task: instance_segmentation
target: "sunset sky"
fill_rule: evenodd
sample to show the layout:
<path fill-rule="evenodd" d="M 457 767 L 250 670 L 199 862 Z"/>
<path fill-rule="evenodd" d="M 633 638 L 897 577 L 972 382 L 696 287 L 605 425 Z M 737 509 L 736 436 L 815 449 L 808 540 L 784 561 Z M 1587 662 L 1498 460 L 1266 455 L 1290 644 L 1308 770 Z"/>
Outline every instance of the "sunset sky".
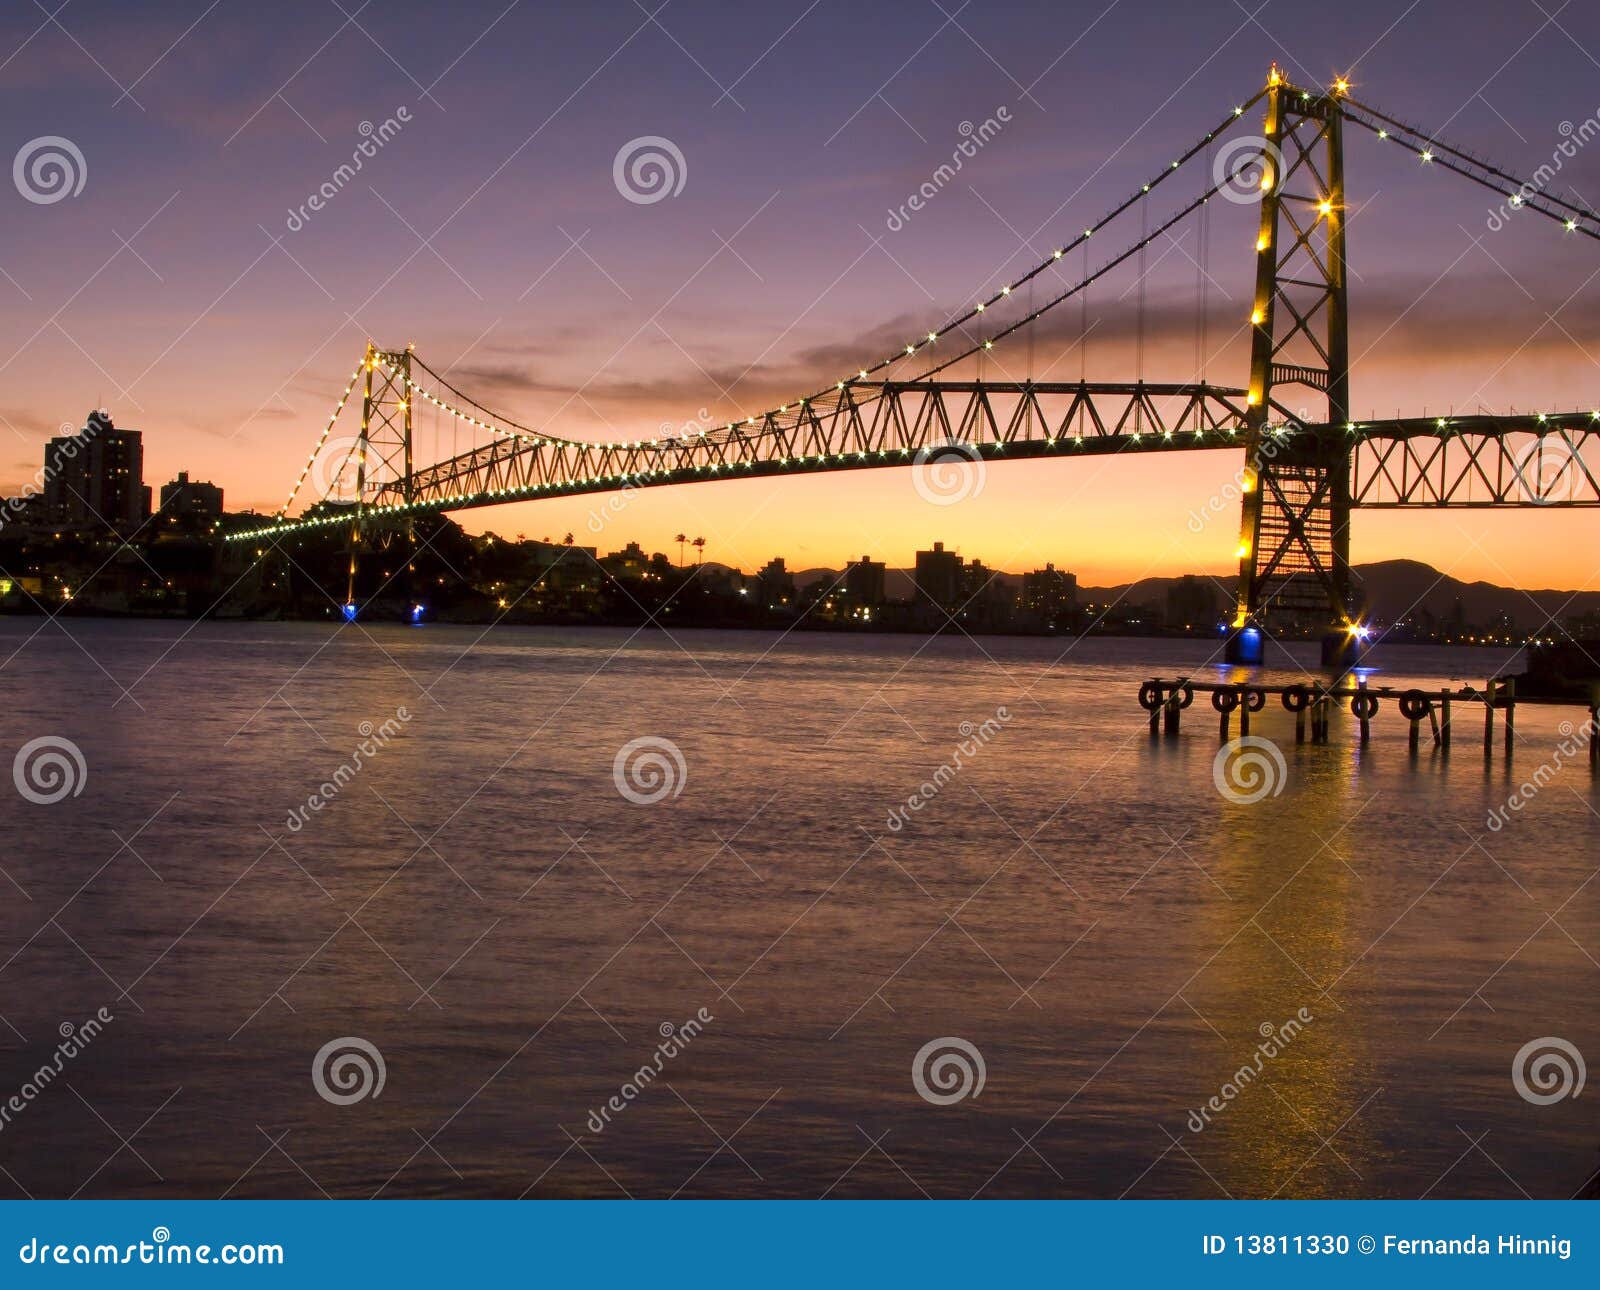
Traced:
<path fill-rule="evenodd" d="M 652 437 L 663 424 L 743 416 L 818 388 L 903 345 L 1069 240 L 1255 92 L 1274 58 L 1301 84 L 1349 74 L 1360 98 L 1528 174 L 1600 108 L 1600 11 L 1572 0 L 1512 0 L 1465 24 L 1451 0 L 1009 3 L 513 2 L 112 0 L 18 1 L 0 17 L 0 139 L 9 157 L 44 135 L 68 139 L 85 160 L 82 191 L 45 204 L 6 187 L 0 253 L 0 484 L 15 492 L 33 479 L 45 439 L 98 405 L 145 434 L 146 481 L 158 486 L 181 468 L 224 486 L 230 509 L 279 507 L 368 340 L 416 351 L 493 409 L 568 437 Z M 1233 514 L 1194 533 L 1186 518 L 1230 480 L 1231 453 L 999 464 L 968 502 L 932 508 L 897 470 L 642 491 L 595 538 L 585 519 L 604 499 L 569 499 L 462 513 L 466 527 L 668 551 L 678 530 L 706 536 L 706 557 L 751 569 L 780 553 L 797 569 L 869 554 L 900 566 L 935 539 L 1010 571 L 1054 561 L 1090 584 L 1232 566 Z M 1491 232 L 1489 194 L 1353 129 L 1348 140 L 1353 386 L 1356 414 L 1587 408 L 1600 402 L 1600 244 L 1527 217 Z M 1192 224 L 1148 253 L 1142 375 L 1244 385 L 1254 208 L 1213 209 L 1204 251 Z M 1458 576 L 1539 587 L 1595 588 L 1600 514 L 1450 512 L 1357 514 L 1354 558 L 1421 558 Z M 1139 294 L 1131 271 L 1091 293 L 1086 346 L 1076 303 L 990 360 L 997 375 L 1128 380 L 1138 374 Z M 641 135 L 668 138 L 685 158 L 682 191 L 651 204 L 626 201 L 612 178 L 617 152 Z M 999 115 L 1005 124 L 920 213 L 889 219 L 976 126 Z M 400 128 L 320 212 L 292 215 L 385 120 Z M 1559 183 L 1592 205 L 1600 199 L 1600 147 L 1565 164 Z M 423 417 L 418 458 L 452 444 Z M 1135 211 L 1102 248 L 1109 255 L 1139 235 Z M 1199 192 L 1200 173 L 1175 179 L 1178 202 Z M 1083 268 L 1072 257 L 1055 271 L 1062 285 Z"/>

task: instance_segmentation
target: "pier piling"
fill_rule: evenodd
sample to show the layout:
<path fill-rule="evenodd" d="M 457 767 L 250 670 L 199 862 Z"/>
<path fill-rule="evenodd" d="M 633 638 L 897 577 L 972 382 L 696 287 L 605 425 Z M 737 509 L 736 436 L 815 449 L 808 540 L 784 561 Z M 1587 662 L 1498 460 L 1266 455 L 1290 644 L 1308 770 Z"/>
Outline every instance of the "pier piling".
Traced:
<path fill-rule="evenodd" d="M 1178 735 L 1181 710 L 1189 706 L 1197 693 L 1207 693 L 1218 718 L 1219 741 L 1227 743 L 1231 737 L 1233 713 L 1238 710 L 1240 737 L 1251 735 L 1251 715 L 1264 709 L 1271 695 L 1278 695 L 1285 711 L 1294 715 L 1295 743 L 1325 744 L 1330 741 L 1334 706 L 1347 703 L 1363 746 L 1370 741 L 1372 725 L 1384 700 L 1395 702 L 1402 718 L 1408 722 L 1407 743 L 1411 756 L 1419 754 L 1423 719 L 1427 719 L 1435 748 L 1446 754 L 1452 745 L 1456 703 L 1481 703 L 1484 710 L 1484 756 L 1492 760 L 1495 744 L 1497 708 L 1504 712 L 1503 749 L 1508 763 L 1515 743 L 1515 715 L 1518 702 L 1549 706 L 1582 707 L 1588 718 L 1589 763 L 1595 774 L 1600 777 L 1600 694 L 1591 693 L 1583 698 L 1539 695 L 1518 696 L 1514 677 L 1490 679 L 1482 689 L 1471 686 L 1433 691 L 1369 686 L 1366 676 L 1357 678 L 1353 684 L 1320 682 L 1271 685 L 1234 681 L 1195 681 L 1186 676 L 1175 679 L 1152 678 L 1140 686 L 1139 703 L 1148 711 L 1150 735 Z"/>

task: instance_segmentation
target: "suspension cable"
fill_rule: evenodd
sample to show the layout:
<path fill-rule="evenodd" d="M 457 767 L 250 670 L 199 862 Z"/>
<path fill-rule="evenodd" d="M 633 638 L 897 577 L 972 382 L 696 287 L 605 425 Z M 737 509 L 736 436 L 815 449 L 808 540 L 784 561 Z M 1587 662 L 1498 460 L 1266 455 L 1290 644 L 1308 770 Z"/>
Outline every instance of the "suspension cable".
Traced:
<path fill-rule="evenodd" d="M 959 363 L 993 348 L 995 343 L 1028 326 L 1065 301 L 1084 293 L 1093 283 L 1137 255 L 1222 190 L 1226 181 L 1215 183 L 1165 221 L 1080 280 L 1014 322 L 959 353 L 953 355 L 901 383 L 923 382 Z M 624 446 L 593 441 L 562 439 L 500 417 L 499 422 L 476 418 L 436 396 L 412 380 L 409 387 L 444 410 L 494 433 L 531 442 L 536 446 L 551 445 L 593 450 Z M 412 361 L 457 397 L 493 418 L 494 414 L 447 382 L 414 353 Z M 768 423 L 772 414 L 764 416 L 761 428 L 745 434 L 747 440 L 757 441 L 778 433 L 777 427 Z M 876 389 L 860 400 L 863 405 L 883 397 Z M 838 388 L 855 388 L 856 381 L 841 382 Z M 836 389 L 815 397 L 834 394 Z M 707 435 L 706 442 L 718 442 Z M 755 424 L 752 417 L 746 424 Z"/>
<path fill-rule="evenodd" d="M 1584 206 L 1543 190 L 1538 184 L 1523 180 L 1499 167 L 1443 142 L 1433 135 L 1359 102 L 1344 99 L 1344 117 L 1384 140 L 1391 141 L 1418 154 L 1423 161 L 1452 171 L 1508 200 L 1513 209 L 1529 209 L 1561 224 L 1568 230 L 1600 241 L 1600 215 Z"/>
<path fill-rule="evenodd" d="M 1255 93 L 1161 171 L 1073 239 L 983 301 L 978 302 L 893 355 L 861 368 L 852 376 L 836 381 L 834 385 L 740 422 L 729 423 L 721 433 L 728 436 L 744 427 L 769 424 L 780 415 L 792 415 L 797 424 L 810 404 L 837 398 L 846 390 L 906 358 L 924 352 L 948 332 L 960 328 L 1044 272 L 1099 231 L 1103 230 L 1196 156 L 1207 152 L 1215 137 L 1230 126 L 1268 92 L 1264 88 Z M 565 438 L 524 425 L 488 409 L 414 356 L 413 361 L 461 402 L 484 414 L 481 419 L 436 397 L 412 381 L 409 386 L 444 409 L 491 432 L 515 438 L 529 438 L 539 445 L 569 446 L 584 449 L 607 449 L 627 444 Z M 994 342 L 1011 335 L 1077 292 L 1076 286 L 1037 309 L 1030 309 L 1022 320 L 997 332 L 912 379 L 922 379 L 993 347 Z M 1085 285 L 1128 257 L 1124 255 L 1114 259 L 1079 285 Z M 1138 253 L 1154 238 L 1142 238 L 1128 254 Z M 1185 208 L 1183 215 L 1198 207 L 1198 201 Z M 1158 235 L 1176 221 L 1169 221 L 1157 230 Z M 1206 197 L 1218 192 L 1220 185 L 1207 191 Z M 708 442 L 718 442 L 708 434 Z"/>
<path fill-rule="evenodd" d="M 322 449 L 334 425 L 345 406 L 366 365 L 364 360 L 355 369 L 323 431 L 300 473 L 288 497 L 275 516 L 275 520 L 282 520 L 294 502 L 306 478 Z"/>

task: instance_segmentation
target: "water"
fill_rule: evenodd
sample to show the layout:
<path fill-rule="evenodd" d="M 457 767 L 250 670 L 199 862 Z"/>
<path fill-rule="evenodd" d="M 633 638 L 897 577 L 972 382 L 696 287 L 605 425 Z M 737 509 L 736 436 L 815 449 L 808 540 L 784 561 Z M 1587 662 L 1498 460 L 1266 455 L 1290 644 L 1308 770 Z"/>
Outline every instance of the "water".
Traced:
<path fill-rule="evenodd" d="M 1477 711 L 1463 715 L 1454 752 L 1407 757 L 1403 723 L 1386 707 L 1365 750 L 1340 715 L 1329 746 L 1299 745 L 1275 701 L 1253 726 L 1281 747 L 1290 773 L 1281 795 L 1240 806 L 1215 788 L 1216 718 L 1201 697 L 1176 741 L 1150 741 L 1134 696 L 1143 677 L 1204 666 L 1208 643 L 1064 641 L 568 630 L 10 620 L 0 624 L 7 755 L 41 734 L 71 739 L 88 766 L 81 795 L 43 806 L 13 794 L 0 888 L 0 1098 L 55 1056 L 61 1023 L 114 1018 L 0 1126 L 0 1194 L 115 1196 L 858 1196 L 1571 1196 L 1600 1164 L 1595 1097 L 1532 1105 L 1513 1086 L 1513 1058 L 1528 1040 L 1552 1035 L 1600 1055 L 1596 789 L 1580 756 L 1494 834 L 1486 816 L 1555 749 L 1566 710 L 1522 708 L 1514 775 L 1482 758 Z M 312 1060 L 327 1041 L 353 1036 L 376 1046 L 385 1067 L 380 1095 L 338 1106 L 317 1093 Z M 938 1106 L 918 1095 L 912 1061 L 927 1042 L 947 1036 L 972 1044 L 985 1068 L 981 1094 Z M 681 792 L 645 806 L 624 799 L 612 775 L 618 749 L 644 735 L 682 750 Z M 1377 680 L 1482 681 L 1505 660 L 1485 652 L 1393 649 Z M 663 1029 L 705 1014 L 654 1074 Z M 895 831 L 887 821 L 927 780 L 936 792 Z M 1295 1022 L 1251 1080 L 1264 1030 Z M 951 771 L 962 724 L 992 721 Z M 366 722 L 372 754 L 346 779 Z"/>

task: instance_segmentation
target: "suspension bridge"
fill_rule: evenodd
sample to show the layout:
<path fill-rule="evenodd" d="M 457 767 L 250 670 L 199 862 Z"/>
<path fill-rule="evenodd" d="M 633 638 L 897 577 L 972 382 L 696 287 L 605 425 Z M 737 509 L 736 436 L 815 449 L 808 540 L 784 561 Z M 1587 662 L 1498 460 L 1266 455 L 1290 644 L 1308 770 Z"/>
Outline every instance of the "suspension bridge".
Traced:
<path fill-rule="evenodd" d="M 377 539 L 413 541 L 417 517 L 544 498 L 765 476 L 1126 453 L 1232 449 L 1240 454 L 1238 588 L 1228 652 L 1234 662 L 1258 662 L 1264 636 L 1280 624 L 1311 619 L 1325 626 L 1324 653 L 1330 663 L 1353 656 L 1368 633 L 1352 602 L 1348 544 L 1353 509 L 1600 507 L 1600 410 L 1355 420 L 1351 412 L 1344 136 L 1350 128 L 1495 194 L 1504 209 L 1552 222 L 1571 235 L 1600 240 L 1600 214 L 1355 99 L 1345 80 L 1315 91 L 1294 85 L 1273 68 L 1266 85 L 1105 215 L 1019 276 L 903 345 L 818 390 L 737 420 L 644 439 L 608 441 L 564 437 L 493 412 L 428 365 L 419 353 L 368 346 L 284 505 L 267 525 L 230 534 L 230 541 L 280 541 L 317 529 L 348 532 L 351 578 L 346 612 L 353 616 L 359 552 Z M 1246 384 L 1147 383 L 1132 381 L 1040 381 L 985 378 L 984 359 L 1124 264 L 1143 269 L 1146 250 L 1184 221 L 1202 219 L 1218 194 L 1238 200 L 1241 183 L 1259 210 Z M 416 458 L 415 414 L 424 405 L 467 433 L 471 446 L 422 465 Z M 1201 169 L 1202 191 L 1156 223 L 1149 218 L 1151 193 Z M 1090 247 L 1137 209 L 1142 224 L 1137 239 L 1091 267 Z M 359 385 L 360 431 L 333 436 Z M 1082 275 L 1062 283 L 1061 270 L 1081 251 Z M 333 483 L 354 473 L 352 494 L 336 497 Z"/>

